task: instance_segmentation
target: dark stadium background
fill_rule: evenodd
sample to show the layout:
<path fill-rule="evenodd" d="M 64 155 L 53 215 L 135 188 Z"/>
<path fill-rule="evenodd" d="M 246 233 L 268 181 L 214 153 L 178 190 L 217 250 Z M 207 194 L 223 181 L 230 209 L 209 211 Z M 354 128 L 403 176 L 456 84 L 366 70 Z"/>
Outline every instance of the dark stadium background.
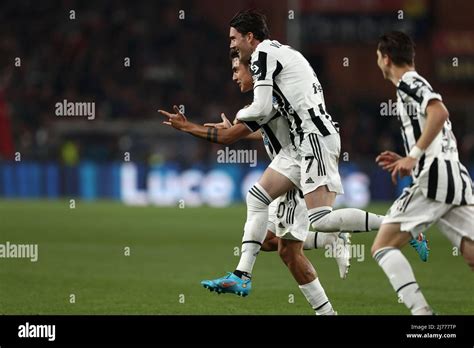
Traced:
<path fill-rule="evenodd" d="M 443 97 L 454 126 L 462 161 L 474 175 L 474 20 L 474 2 L 461 0 L 406 0 L 170 1 L 51 1 L 1 0 L 0 11 L 0 242 L 38 244 L 39 262 L 19 259 L 0 259 L 0 314 L 314 314 L 276 253 L 261 253 L 254 273 L 252 295 L 244 299 L 230 295 L 214 296 L 200 287 L 200 280 L 215 278 L 233 269 L 238 258 L 246 209 L 242 198 L 268 162 L 261 141 L 240 141 L 230 149 L 258 149 L 258 165 L 255 169 L 246 164 L 217 163 L 217 151 L 225 147 L 211 144 L 163 125 L 158 109 L 171 110 L 173 104 L 185 106 L 185 115 L 196 123 L 218 122 L 222 111 L 232 120 L 238 109 L 252 101 L 252 95 L 241 95 L 230 74 L 228 22 L 237 11 L 255 6 L 266 13 L 273 38 L 301 50 L 313 66 L 324 89 L 327 110 L 341 126 L 342 154 L 340 169 L 346 187 L 345 203 L 383 215 L 407 180 L 394 187 L 388 174 L 378 169 L 373 160 L 381 150 L 402 148 L 397 118 L 381 116 L 381 104 L 395 99 L 395 87 L 383 78 L 376 64 L 376 38 L 387 30 L 400 29 L 412 36 L 416 43 L 417 69 Z M 335 262 L 320 249 L 308 253 L 338 314 L 409 314 L 404 305 L 399 302 L 385 276 L 369 254 L 374 234 L 354 234 L 352 244 L 363 248 L 362 260 L 353 259 L 349 279 L 340 281 Z M 429 262 L 423 264 L 412 249 L 404 250 L 414 269 L 425 296 L 438 314 L 474 314 L 472 274 L 457 252 L 434 226 L 427 231 L 431 249 Z M 55 104 L 63 101 L 95 103 L 95 120 L 77 116 L 55 116 Z M 365 326 L 360 332 L 370 333 Z M 130 66 L 123 65 L 130 57 Z M 294 304 L 287 300 L 294 295 Z"/>
<path fill-rule="evenodd" d="M 0 43 L 1 78 L 0 105 L 0 196 L 25 198 L 60 197 L 93 199 L 104 198 L 119 199 L 123 194 L 120 184 L 120 166 L 127 151 L 138 169 L 137 186 L 145 189 L 149 168 L 170 165 L 179 171 L 195 167 L 205 173 L 216 165 L 216 151 L 222 147 L 177 132 L 162 125 L 162 116 L 157 113 L 158 108 L 171 109 L 173 104 L 184 105 L 186 115 L 194 122 L 219 121 L 220 112 L 225 112 L 231 120 L 239 108 L 251 101 L 251 95 L 241 95 L 232 81 L 228 57 L 228 21 L 240 8 L 257 7 L 267 14 L 273 38 L 300 49 L 314 67 L 323 86 L 328 111 L 341 126 L 342 150 L 350 160 L 342 162 L 342 173 L 360 171 L 368 175 L 371 183 L 371 199 L 390 200 L 399 192 L 374 165 L 374 156 L 384 149 L 401 149 L 399 126 L 396 118 L 380 116 L 381 103 L 395 99 L 393 86 L 382 78 L 375 62 L 376 39 L 384 30 L 401 29 L 413 36 L 417 46 L 416 59 L 418 69 L 442 95 L 449 110 L 459 144 L 461 160 L 473 171 L 474 157 L 474 123 L 472 119 L 474 80 L 474 24 L 467 14 L 474 12 L 474 3 L 467 1 L 304 1 L 145 1 L 123 1 L 2 1 L 0 8 L 2 31 Z M 89 122 L 82 117 L 56 117 L 53 105 L 64 100 L 95 103 L 97 117 Z M 243 141 L 231 147 L 238 149 L 259 148 L 259 164 L 265 166 L 267 159 L 260 142 Z M 125 57 L 130 58 L 130 67 L 123 66 Z M 15 66 L 15 57 L 21 58 L 21 67 Z M 14 162 L 16 152 L 21 155 L 21 161 Z M 75 19 L 70 19 L 70 10 L 75 10 Z M 453 66 L 453 58 L 458 58 L 458 66 Z M 241 199 L 240 191 L 232 199 Z"/>

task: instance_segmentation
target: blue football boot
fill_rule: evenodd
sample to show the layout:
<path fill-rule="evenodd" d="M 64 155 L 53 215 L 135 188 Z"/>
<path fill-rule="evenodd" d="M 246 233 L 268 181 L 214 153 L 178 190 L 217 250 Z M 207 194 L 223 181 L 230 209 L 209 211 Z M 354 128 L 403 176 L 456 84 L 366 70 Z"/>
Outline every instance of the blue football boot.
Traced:
<path fill-rule="evenodd" d="M 419 233 L 418 237 L 415 240 L 414 238 L 410 241 L 410 245 L 416 250 L 420 258 L 425 263 L 428 259 L 430 249 L 429 249 L 428 245 L 428 241 L 423 233 Z"/>
<path fill-rule="evenodd" d="M 217 279 L 211 280 L 205 280 L 201 281 L 201 285 L 205 288 L 218 293 L 232 293 L 244 297 L 249 295 L 251 288 L 251 279 L 244 280 L 237 276 L 232 272 L 228 272 L 226 276 Z"/>

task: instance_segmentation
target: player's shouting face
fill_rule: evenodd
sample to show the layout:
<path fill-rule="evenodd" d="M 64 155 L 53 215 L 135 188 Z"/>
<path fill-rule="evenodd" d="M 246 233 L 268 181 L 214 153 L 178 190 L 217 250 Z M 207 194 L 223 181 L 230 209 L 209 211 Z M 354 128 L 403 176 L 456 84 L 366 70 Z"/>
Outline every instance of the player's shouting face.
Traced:
<path fill-rule="evenodd" d="M 252 90 L 253 86 L 253 80 L 249 69 L 247 64 L 241 62 L 237 56 L 232 59 L 232 71 L 233 73 L 232 77 L 234 81 L 238 84 L 242 93 L 248 92 L 248 91 Z"/>

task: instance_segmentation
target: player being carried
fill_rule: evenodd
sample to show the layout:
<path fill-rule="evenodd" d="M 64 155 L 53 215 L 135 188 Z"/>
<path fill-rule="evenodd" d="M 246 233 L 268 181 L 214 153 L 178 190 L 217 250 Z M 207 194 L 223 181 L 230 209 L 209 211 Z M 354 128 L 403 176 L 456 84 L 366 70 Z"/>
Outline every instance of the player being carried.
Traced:
<path fill-rule="evenodd" d="M 375 159 L 383 168 L 391 173 L 393 182 L 396 182 L 398 176 L 412 176 L 413 182 L 391 206 L 376 237 L 372 247 L 372 255 L 386 274 L 395 291 L 414 315 L 424 315 L 433 314 L 419 287 L 410 264 L 400 250 L 409 240 L 436 223 L 441 231 L 462 254 L 470 267 L 474 270 L 474 205 L 472 181 L 466 169 L 459 161 L 457 146 L 448 113 L 440 95 L 434 91 L 429 83 L 415 71 L 414 58 L 415 54 L 413 41 L 403 32 L 392 32 L 382 36 L 379 41 L 377 51 L 377 63 L 383 74 L 384 78 L 392 82 L 396 87 L 398 102 L 398 117 L 402 124 L 401 131 L 405 149 L 406 158 L 386 150 Z"/>

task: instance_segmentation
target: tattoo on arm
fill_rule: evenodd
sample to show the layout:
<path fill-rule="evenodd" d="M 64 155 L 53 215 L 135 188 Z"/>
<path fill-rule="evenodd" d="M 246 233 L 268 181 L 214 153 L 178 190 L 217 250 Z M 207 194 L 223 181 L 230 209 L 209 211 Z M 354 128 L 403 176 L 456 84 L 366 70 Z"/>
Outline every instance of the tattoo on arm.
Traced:
<path fill-rule="evenodd" d="M 206 140 L 217 143 L 218 137 L 218 129 L 216 128 L 208 128 L 207 133 Z"/>

